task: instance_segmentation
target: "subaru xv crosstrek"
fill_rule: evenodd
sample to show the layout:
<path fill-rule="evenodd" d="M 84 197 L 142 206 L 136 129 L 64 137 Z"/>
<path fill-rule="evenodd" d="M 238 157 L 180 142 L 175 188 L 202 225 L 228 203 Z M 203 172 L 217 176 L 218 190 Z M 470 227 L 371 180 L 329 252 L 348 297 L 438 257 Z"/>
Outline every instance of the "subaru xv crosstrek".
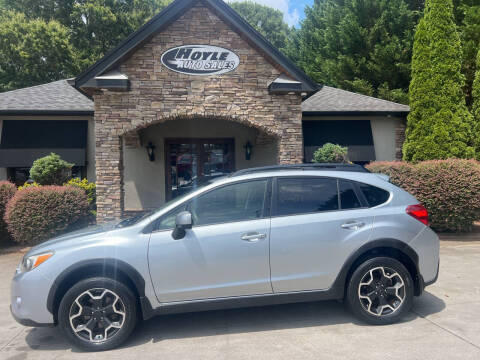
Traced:
<path fill-rule="evenodd" d="M 107 350 L 118 346 L 130 336 L 139 320 L 163 314 L 332 299 L 343 300 L 355 315 L 368 324 L 391 324 L 403 317 L 411 308 L 414 296 L 420 296 L 426 286 L 436 281 L 439 267 L 439 239 L 429 227 L 427 211 L 413 196 L 390 183 L 385 176 L 373 174 L 357 165 L 319 165 L 271 166 L 244 170 L 214 181 L 166 204 L 162 208 L 142 216 L 82 230 L 56 238 L 34 247 L 24 257 L 16 270 L 11 289 L 11 312 L 17 321 L 28 326 L 58 326 L 74 346 L 91 351 Z"/>

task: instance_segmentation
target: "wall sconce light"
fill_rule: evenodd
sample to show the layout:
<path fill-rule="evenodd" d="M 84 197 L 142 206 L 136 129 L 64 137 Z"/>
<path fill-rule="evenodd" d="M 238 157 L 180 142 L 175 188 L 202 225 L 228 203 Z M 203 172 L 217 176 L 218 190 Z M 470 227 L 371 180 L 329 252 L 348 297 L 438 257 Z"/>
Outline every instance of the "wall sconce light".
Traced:
<path fill-rule="evenodd" d="M 246 160 L 251 160 L 252 153 L 253 147 L 253 146 L 249 140 L 244 147 L 245 149 L 245 156 Z"/>
<path fill-rule="evenodd" d="M 156 148 L 151 141 L 150 141 L 146 147 L 148 156 L 150 161 L 153 162 L 155 161 L 155 154 L 154 152 Z"/>

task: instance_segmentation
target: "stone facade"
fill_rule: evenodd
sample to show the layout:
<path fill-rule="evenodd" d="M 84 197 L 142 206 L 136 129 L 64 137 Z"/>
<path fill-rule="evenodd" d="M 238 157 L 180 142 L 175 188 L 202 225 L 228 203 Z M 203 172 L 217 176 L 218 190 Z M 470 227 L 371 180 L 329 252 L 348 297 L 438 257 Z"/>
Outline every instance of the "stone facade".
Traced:
<path fill-rule="evenodd" d="M 134 147 L 138 140 L 137 131 L 153 124 L 180 119 L 214 118 L 238 122 L 258 129 L 261 134 L 258 141 L 276 138 L 278 146 L 278 163 L 301 163 L 303 159 L 303 146 L 301 98 L 300 94 L 270 95 L 267 86 L 282 73 L 280 69 L 250 45 L 203 3 L 199 2 L 165 30 L 155 36 L 121 65 L 119 70 L 128 76 L 132 85 L 128 92 L 98 91 L 94 93 L 96 137 L 97 200 L 99 222 L 119 218 L 123 212 L 123 144 Z M 226 74 L 203 77 L 186 75 L 170 71 L 161 64 L 161 55 L 170 48 L 193 44 L 212 45 L 231 49 L 240 57 L 240 65 L 236 70 Z"/>
<path fill-rule="evenodd" d="M 406 121 L 404 118 L 403 121 L 397 125 L 397 126 L 395 130 L 395 134 L 396 156 L 396 160 L 400 162 L 403 158 L 403 145 L 405 141 L 406 137 Z"/>

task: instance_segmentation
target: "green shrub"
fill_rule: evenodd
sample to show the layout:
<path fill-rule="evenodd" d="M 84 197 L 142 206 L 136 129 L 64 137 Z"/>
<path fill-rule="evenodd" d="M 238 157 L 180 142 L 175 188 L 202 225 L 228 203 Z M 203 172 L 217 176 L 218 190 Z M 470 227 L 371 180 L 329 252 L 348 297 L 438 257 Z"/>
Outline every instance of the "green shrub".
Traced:
<path fill-rule="evenodd" d="M 9 201 L 15 194 L 17 190 L 14 184 L 7 181 L 0 181 L 0 240 L 7 239 L 9 237 L 6 224 L 4 220 L 5 212 L 7 204 Z"/>
<path fill-rule="evenodd" d="M 317 163 L 338 163 L 347 162 L 348 148 L 340 145 L 330 143 L 326 143 L 314 153 L 313 161 Z"/>
<path fill-rule="evenodd" d="M 406 140 L 403 148 L 404 160 L 411 161 L 421 161 L 435 159 L 462 158 L 470 159 L 475 157 L 474 123 L 466 105 L 463 89 L 466 80 L 462 72 L 462 51 L 460 39 L 454 20 L 452 0 L 426 0 L 424 15 L 417 27 L 415 35 L 412 62 L 412 79 L 410 85 L 410 103 L 411 109 L 407 123 Z"/>
<path fill-rule="evenodd" d="M 52 153 L 51 154 L 42 158 L 38 159 L 34 162 L 32 167 L 30 171 L 30 176 L 34 181 L 40 185 L 61 185 L 70 179 L 71 175 L 71 169 L 73 165 L 61 159 L 59 155 Z"/>
<path fill-rule="evenodd" d="M 369 164 L 367 168 L 373 172 L 389 175 L 391 182 L 407 191 L 416 197 L 429 211 L 431 227 L 438 231 L 468 232 L 472 230 L 474 222 L 480 220 L 480 162 L 473 160 L 448 159 L 450 160 L 435 160 L 422 162 L 415 164 L 400 162 L 377 162 Z"/>
<path fill-rule="evenodd" d="M 473 101 L 472 110 L 475 122 L 475 126 L 474 131 L 475 131 L 476 147 L 476 156 L 480 161 L 480 49 L 477 54 L 476 69 L 475 78 L 473 83 L 472 92 Z"/>
<path fill-rule="evenodd" d="M 12 199 L 7 204 L 5 219 L 9 231 L 13 237 L 14 241 L 20 243 L 37 244 L 45 240 L 82 227 L 87 225 L 90 217 L 89 210 L 89 206 L 85 192 L 81 189 L 69 186 L 42 186 L 38 187 L 31 187 L 18 191 Z"/>
<path fill-rule="evenodd" d="M 87 196 L 87 199 L 89 203 L 92 207 L 95 207 L 96 199 L 96 184 L 94 183 L 90 183 L 87 179 L 83 179 L 75 178 L 70 180 L 63 185 L 68 186 L 72 186 L 80 188 L 84 190 Z"/>

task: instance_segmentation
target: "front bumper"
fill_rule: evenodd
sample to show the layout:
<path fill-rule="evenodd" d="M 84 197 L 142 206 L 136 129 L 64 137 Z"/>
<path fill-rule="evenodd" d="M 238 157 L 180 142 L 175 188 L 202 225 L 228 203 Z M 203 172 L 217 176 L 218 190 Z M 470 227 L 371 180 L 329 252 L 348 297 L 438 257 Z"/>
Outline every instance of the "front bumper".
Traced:
<path fill-rule="evenodd" d="M 51 286 L 51 281 L 44 277 L 37 268 L 29 272 L 15 275 L 11 284 L 11 303 L 10 308 L 12 315 L 16 321 L 25 326 L 54 326 L 54 321 L 53 316 L 46 307 L 49 290 Z"/>

